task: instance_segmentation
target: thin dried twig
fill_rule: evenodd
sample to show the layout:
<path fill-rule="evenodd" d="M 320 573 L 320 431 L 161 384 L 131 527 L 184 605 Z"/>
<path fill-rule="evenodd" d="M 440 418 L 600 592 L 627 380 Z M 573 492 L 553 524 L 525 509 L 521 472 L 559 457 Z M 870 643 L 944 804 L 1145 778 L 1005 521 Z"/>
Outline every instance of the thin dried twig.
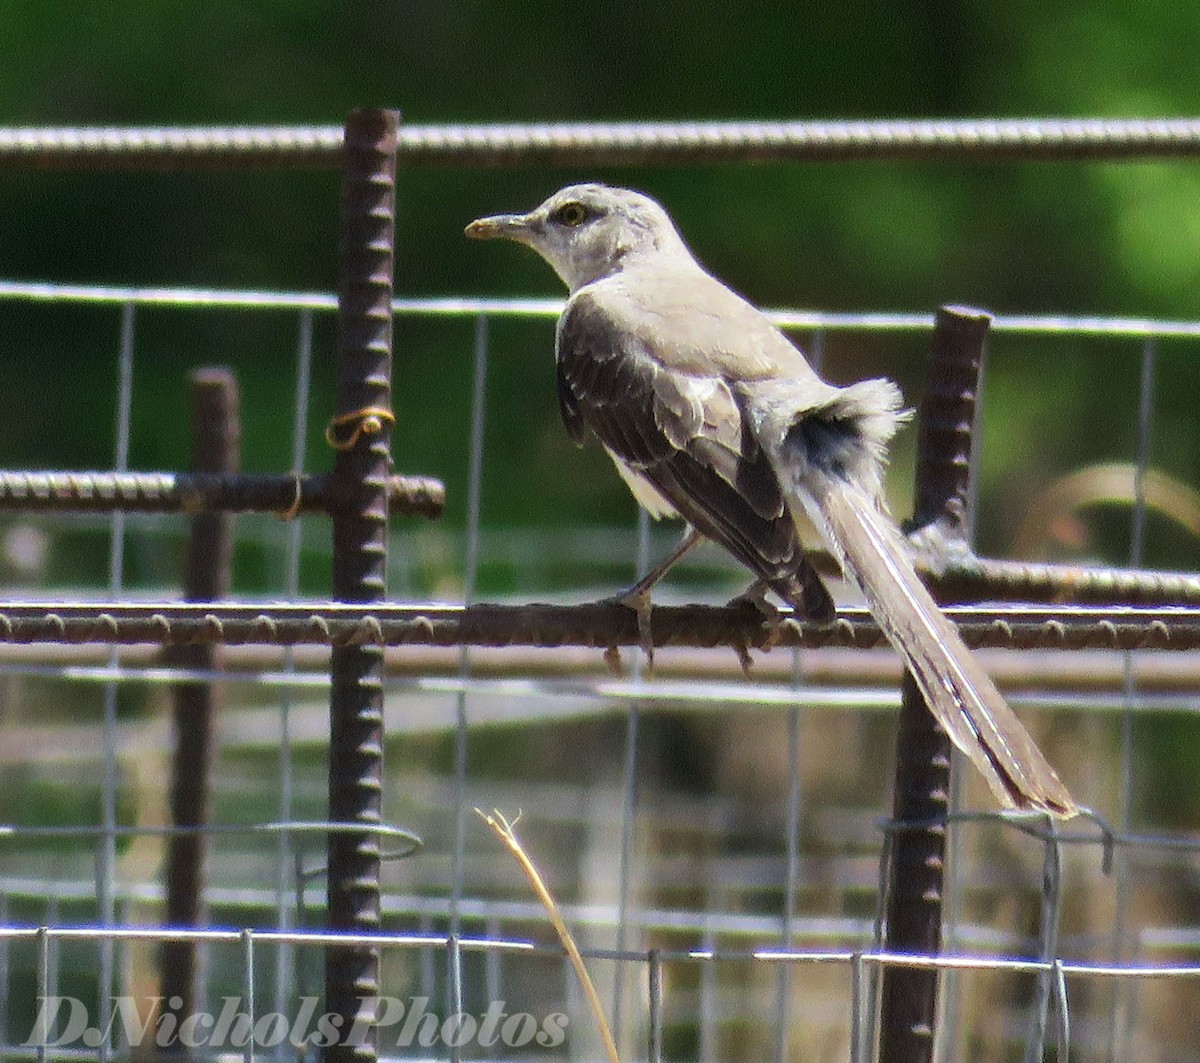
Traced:
<path fill-rule="evenodd" d="M 556 901 L 515 833 L 515 827 L 521 816 L 520 812 L 512 821 L 496 809 L 490 815 L 475 807 L 475 812 L 501 839 L 516 858 L 542 904 L 576 972 L 597 1025 L 610 1063 L 620 1063 L 615 1043 L 596 990 L 573 938 L 562 917 Z"/>

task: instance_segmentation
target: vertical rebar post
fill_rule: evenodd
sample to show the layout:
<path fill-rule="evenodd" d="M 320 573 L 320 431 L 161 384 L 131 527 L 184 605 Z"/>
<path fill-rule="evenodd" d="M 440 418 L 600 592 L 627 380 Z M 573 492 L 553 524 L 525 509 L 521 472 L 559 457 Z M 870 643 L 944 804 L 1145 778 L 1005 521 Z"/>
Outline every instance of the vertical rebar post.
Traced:
<path fill-rule="evenodd" d="M 333 599 L 345 603 L 379 602 L 386 594 L 387 497 L 385 481 L 390 471 L 392 315 L 397 112 L 378 110 L 353 111 L 346 124 L 341 201 L 341 231 L 335 425 L 339 427 L 333 477 L 338 503 L 333 514 Z M 381 824 L 383 741 L 383 646 L 364 644 L 332 648 L 329 771 L 329 819 L 336 824 L 371 827 Z M 378 835 L 369 831 L 339 831 L 335 828 L 328 837 L 328 924 L 331 930 L 364 933 L 377 932 L 380 921 L 380 849 Z M 358 1023 L 372 1024 L 379 990 L 379 951 L 361 946 L 335 946 L 326 951 L 325 982 L 327 1011 L 341 1017 L 343 1032 Z M 374 1030 L 359 1044 L 339 1044 L 326 1051 L 328 1060 L 374 1060 L 378 1052 Z"/>
<path fill-rule="evenodd" d="M 910 672 L 904 677 L 898 726 L 892 836 L 884 851 L 890 853 L 885 946 L 887 952 L 926 955 L 939 953 L 941 946 L 946 829 L 942 822 L 949 810 L 951 745 L 944 731 L 934 720 Z M 964 541 L 970 482 L 971 437 L 977 389 L 990 317 L 978 311 L 941 307 L 936 315 L 928 384 L 919 412 L 915 497 L 915 524 L 951 543 Z M 932 968 L 910 968 L 888 965 L 882 978 L 879 1059 L 894 1063 L 929 1063 L 933 1058 L 937 1015 L 938 971 Z"/>
<path fill-rule="evenodd" d="M 967 533 L 967 511 L 971 488 L 972 435 L 985 348 L 991 317 L 982 311 L 959 307 L 942 307 L 937 311 L 931 345 L 931 359 L 926 388 L 918 414 L 918 431 L 913 524 L 923 531 L 933 526 L 950 540 L 966 541 Z"/>
<path fill-rule="evenodd" d="M 184 680 L 173 685 L 175 743 L 171 783 L 172 826 L 182 829 L 170 837 L 166 857 L 166 923 L 174 927 L 197 927 L 206 923 L 204 895 L 207 842 L 202 829 L 210 822 L 214 727 L 223 692 L 221 685 L 208 680 Z M 203 368 L 192 373 L 192 471 L 236 474 L 239 468 L 240 434 L 239 399 L 235 378 L 226 368 Z M 232 513 L 200 513 L 191 517 L 184 575 L 185 600 L 211 602 L 230 594 L 234 520 Z M 197 999 L 199 966 L 196 941 L 164 941 L 160 954 L 163 1009 L 173 1011 L 179 1019 L 195 1012 L 202 1001 Z M 219 666 L 221 648 L 215 644 L 191 644 L 171 648 L 168 660 L 185 671 L 211 672 Z"/>

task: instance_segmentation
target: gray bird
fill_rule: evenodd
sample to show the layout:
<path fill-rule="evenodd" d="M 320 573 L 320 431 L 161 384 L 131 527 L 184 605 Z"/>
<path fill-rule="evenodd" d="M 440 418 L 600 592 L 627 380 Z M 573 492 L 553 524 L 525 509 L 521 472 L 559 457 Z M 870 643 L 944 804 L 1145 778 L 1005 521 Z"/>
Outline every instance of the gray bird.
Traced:
<path fill-rule="evenodd" d="M 650 588 L 703 535 L 721 544 L 757 576 L 756 592 L 769 587 L 809 620 L 833 619 L 833 602 L 802 550 L 799 530 L 811 520 L 915 677 L 932 711 L 957 747 L 972 759 L 1003 806 L 1070 818 L 1079 808 L 1022 725 L 921 583 L 902 535 L 886 511 L 881 489 L 886 446 L 904 416 L 900 394 L 893 382 L 877 378 L 838 388 L 820 379 L 801 352 L 758 310 L 699 266 L 661 205 L 641 193 L 588 183 L 562 189 L 528 214 L 481 218 L 466 227 L 468 237 L 509 239 L 530 246 L 548 262 L 571 292 L 556 332 L 557 387 L 562 418 L 572 439 L 581 443 L 588 429 L 600 440 L 638 501 L 654 516 L 680 515 L 691 528 L 676 551 L 622 598 L 648 623 Z"/>

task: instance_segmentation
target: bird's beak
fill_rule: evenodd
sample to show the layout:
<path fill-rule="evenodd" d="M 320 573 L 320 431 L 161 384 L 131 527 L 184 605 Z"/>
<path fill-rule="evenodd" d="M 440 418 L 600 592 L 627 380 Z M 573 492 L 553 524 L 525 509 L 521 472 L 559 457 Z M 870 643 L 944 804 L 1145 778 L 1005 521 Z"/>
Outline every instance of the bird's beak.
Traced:
<path fill-rule="evenodd" d="M 465 236 L 476 239 L 508 239 L 523 243 L 528 242 L 532 227 L 530 215 L 521 215 L 507 214 L 482 218 L 471 222 L 465 229 Z"/>

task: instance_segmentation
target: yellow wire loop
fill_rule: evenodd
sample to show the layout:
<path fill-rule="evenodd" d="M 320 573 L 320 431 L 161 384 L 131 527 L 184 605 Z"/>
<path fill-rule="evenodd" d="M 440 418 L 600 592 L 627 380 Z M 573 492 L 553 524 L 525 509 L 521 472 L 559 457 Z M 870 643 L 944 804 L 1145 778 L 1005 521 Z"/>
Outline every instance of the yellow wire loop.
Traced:
<path fill-rule="evenodd" d="M 395 418 L 391 410 L 381 407 L 369 406 L 333 417 L 325 429 L 325 439 L 330 447 L 339 451 L 351 450 L 363 434 L 374 434 L 381 431 L 385 421 L 390 424 L 395 424 Z M 351 424 L 355 426 L 349 437 L 343 440 L 337 437 L 337 429 Z"/>

